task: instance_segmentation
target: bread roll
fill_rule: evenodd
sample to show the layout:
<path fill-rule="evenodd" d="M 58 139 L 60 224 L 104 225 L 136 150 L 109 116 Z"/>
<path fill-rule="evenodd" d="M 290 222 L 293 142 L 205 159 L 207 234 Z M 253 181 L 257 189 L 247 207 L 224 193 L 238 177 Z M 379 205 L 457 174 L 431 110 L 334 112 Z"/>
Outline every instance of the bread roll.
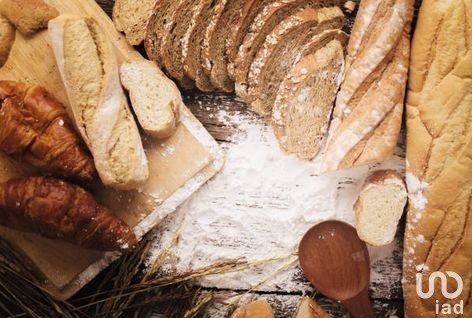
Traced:
<path fill-rule="evenodd" d="M 354 208 L 357 232 L 360 238 L 367 243 L 374 246 L 379 246 L 386 245 L 392 242 L 394 238 L 407 201 L 407 194 L 406 187 L 399 173 L 392 170 L 383 170 L 375 172 L 366 179 Z"/>
<path fill-rule="evenodd" d="M 399 136 L 401 124 L 410 50 L 409 30 L 413 14 L 413 0 L 362 0 L 357 14 L 348 48 L 348 56 L 346 60 L 346 73 L 338 95 L 329 132 L 322 170 L 329 171 L 344 169 L 363 164 L 384 161 L 393 155 Z"/>
<path fill-rule="evenodd" d="M 6 17 L 18 30 L 20 32 L 25 35 L 31 35 L 40 30 L 47 28 L 49 21 L 57 17 L 60 13 L 53 7 L 52 7 L 42 0 L 2 0 L 0 7 L 0 14 Z"/>
<path fill-rule="evenodd" d="M 117 60 L 112 47 L 93 20 L 63 15 L 49 22 L 49 32 L 52 46 L 56 59 L 67 93 L 74 121 L 78 129 L 93 155 L 96 167 L 102 182 L 107 186 L 126 190 L 135 188 L 147 180 L 149 174 L 147 161 L 137 126 L 128 105 L 127 100 L 120 82 Z"/>
<path fill-rule="evenodd" d="M 404 260 L 404 282 L 405 312 L 408 317 L 436 317 L 436 302 L 453 306 L 463 301 L 464 308 L 463 317 L 472 317 L 472 165 L 472 2 L 459 0 L 423 0 L 413 40 L 407 107 L 407 173 L 406 177 L 409 194 L 409 207 L 405 237 Z M 445 272 L 453 272 L 460 276 L 463 283 L 462 293 L 453 299 L 446 299 L 437 283 L 434 295 L 426 299 L 420 298 L 417 292 L 416 277 L 421 278 L 423 291 L 427 293 L 430 276 L 434 272 L 443 272 L 447 278 L 448 292 L 455 293 L 459 283 Z"/>
<path fill-rule="evenodd" d="M 264 300 L 256 300 L 237 309 L 230 318 L 274 318 L 274 313 L 272 308 L 268 302 Z"/>

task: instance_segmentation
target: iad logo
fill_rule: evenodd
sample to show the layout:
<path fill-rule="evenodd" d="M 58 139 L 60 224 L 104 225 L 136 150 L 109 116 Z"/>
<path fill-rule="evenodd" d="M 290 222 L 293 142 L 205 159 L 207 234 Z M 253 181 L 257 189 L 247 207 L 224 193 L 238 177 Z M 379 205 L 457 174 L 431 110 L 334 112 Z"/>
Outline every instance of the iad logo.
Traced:
<path fill-rule="evenodd" d="M 447 271 L 445 275 L 443 272 L 433 272 L 429 277 L 428 284 L 428 288 L 427 292 L 423 292 L 423 276 L 420 272 L 416 274 L 416 290 L 419 297 L 423 299 L 430 299 L 434 295 L 435 291 L 435 282 L 438 278 L 440 280 L 441 292 L 444 297 L 451 300 L 459 297 L 463 290 L 463 281 L 461 277 L 455 272 Z M 464 305 L 463 300 L 456 304 L 450 304 L 446 303 L 442 304 L 439 304 L 439 300 L 436 300 L 436 314 L 464 314 Z M 451 293 L 449 292 L 447 287 L 448 281 L 446 274 L 457 282 L 457 288 L 455 292 Z"/>

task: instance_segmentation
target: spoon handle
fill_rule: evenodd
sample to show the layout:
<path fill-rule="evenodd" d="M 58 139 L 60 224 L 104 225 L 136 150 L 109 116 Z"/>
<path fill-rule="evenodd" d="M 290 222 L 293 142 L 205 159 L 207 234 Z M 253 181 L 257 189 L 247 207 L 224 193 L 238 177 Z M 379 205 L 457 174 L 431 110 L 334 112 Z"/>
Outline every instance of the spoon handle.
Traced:
<path fill-rule="evenodd" d="M 347 300 L 341 301 L 341 303 L 350 313 L 352 318 L 376 318 L 377 316 L 374 310 L 371 302 L 369 298 L 368 290 L 366 289 L 360 293 L 356 296 L 352 298 Z"/>

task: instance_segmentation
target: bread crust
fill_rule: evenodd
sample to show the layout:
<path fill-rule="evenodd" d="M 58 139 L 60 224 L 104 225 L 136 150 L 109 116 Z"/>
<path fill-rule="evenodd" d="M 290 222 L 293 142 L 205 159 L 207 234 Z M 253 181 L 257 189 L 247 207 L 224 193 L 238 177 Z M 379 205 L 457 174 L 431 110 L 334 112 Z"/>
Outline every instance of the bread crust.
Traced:
<path fill-rule="evenodd" d="M 4 66 L 7 61 L 14 43 L 15 39 L 16 32 L 14 27 L 10 23 L 7 18 L 0 15 L 0 68 Z"/>
<path fill-rule="evenodd" d="M 47 28 L 49 21 L 57 17 L 59 13 L 55 8 L 50 6 L 42 0 L 2 0 L 0 8 L 0 14 L 7 18 L 21 33 L 28 36 L 33 34 L 42 29 Z"/>
<path fill-rule="evenodd" d="M 409 206 L 405 238 L 403 270 L 404 276 L 403 284 L 406 315 L 410 317 L 437 317 L 435 310 L 436 300 L 441 304 L 447 303 L 453 305 L 463 301 L 464 305 L 464 317 L 472 316 L 471 272 L 472 264 L 472 124 L 472 24 L 470 18 L 472 14 L 472 5 L 470 1 L 454 0 L 437 1 L 426 0 L 422 3 L 412 44 L 409 87 L 407 100 L 407 182 L 409 193 Z M 426 300 L 419 297 L 416 290 L 416 275 L 421 274 L 422 284 L 427 290 L 429 275 L 435 271 L 457 273 L 463 280 L 463 291 L 457 298 L 449 300 L 444 297 L 438 287 L 434 296 Z M 457 284 L 454 279 L 448 278 L 449 292 L 454 292 Z"/>
<path fill-rule="evenodd" d="M 148 19 L 152 13 L 152 10 L 156 2 L 161 0 L 142 0 L 138 1 L 126 0 L 116 0 L 113 9 L 112 15 L 114 24 L 117 30 L 125 33 L 125 36 L 128 42 L 132 45 L 140 45 L 145 38 L 146 26 Z M 133 6 L 133 10 L 128 6 Z"/>

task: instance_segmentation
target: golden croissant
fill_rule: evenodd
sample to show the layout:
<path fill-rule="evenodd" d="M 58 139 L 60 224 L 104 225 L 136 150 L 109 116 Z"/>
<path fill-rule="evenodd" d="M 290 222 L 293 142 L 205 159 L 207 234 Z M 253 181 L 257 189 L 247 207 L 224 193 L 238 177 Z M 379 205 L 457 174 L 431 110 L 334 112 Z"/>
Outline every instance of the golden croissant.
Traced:
<path fill-rule="evenodd" d="M 22 83 L 9 81 L 0 81 L 0 150 L 44 171 L 49 172 L 57 176 L 89 182 L 95 179 L 96 173 L 93 158 L 76 132 L 69 117 L 63 105 L 44 89 L 38 86 L 30 86 Z"/>
<path fill-rule="evenodd" d="M 16 230 L 38 234 L 48 238 L 63 240 L 87 248 L 106 251 L 131 249 L 137 245 L 137 239 L 131 228 L 124 222 L 95 201 L 91 194 L 80 187 L 55 178 L 38 176 L 11 180 L 0 184 L 0 224 Z"/>

